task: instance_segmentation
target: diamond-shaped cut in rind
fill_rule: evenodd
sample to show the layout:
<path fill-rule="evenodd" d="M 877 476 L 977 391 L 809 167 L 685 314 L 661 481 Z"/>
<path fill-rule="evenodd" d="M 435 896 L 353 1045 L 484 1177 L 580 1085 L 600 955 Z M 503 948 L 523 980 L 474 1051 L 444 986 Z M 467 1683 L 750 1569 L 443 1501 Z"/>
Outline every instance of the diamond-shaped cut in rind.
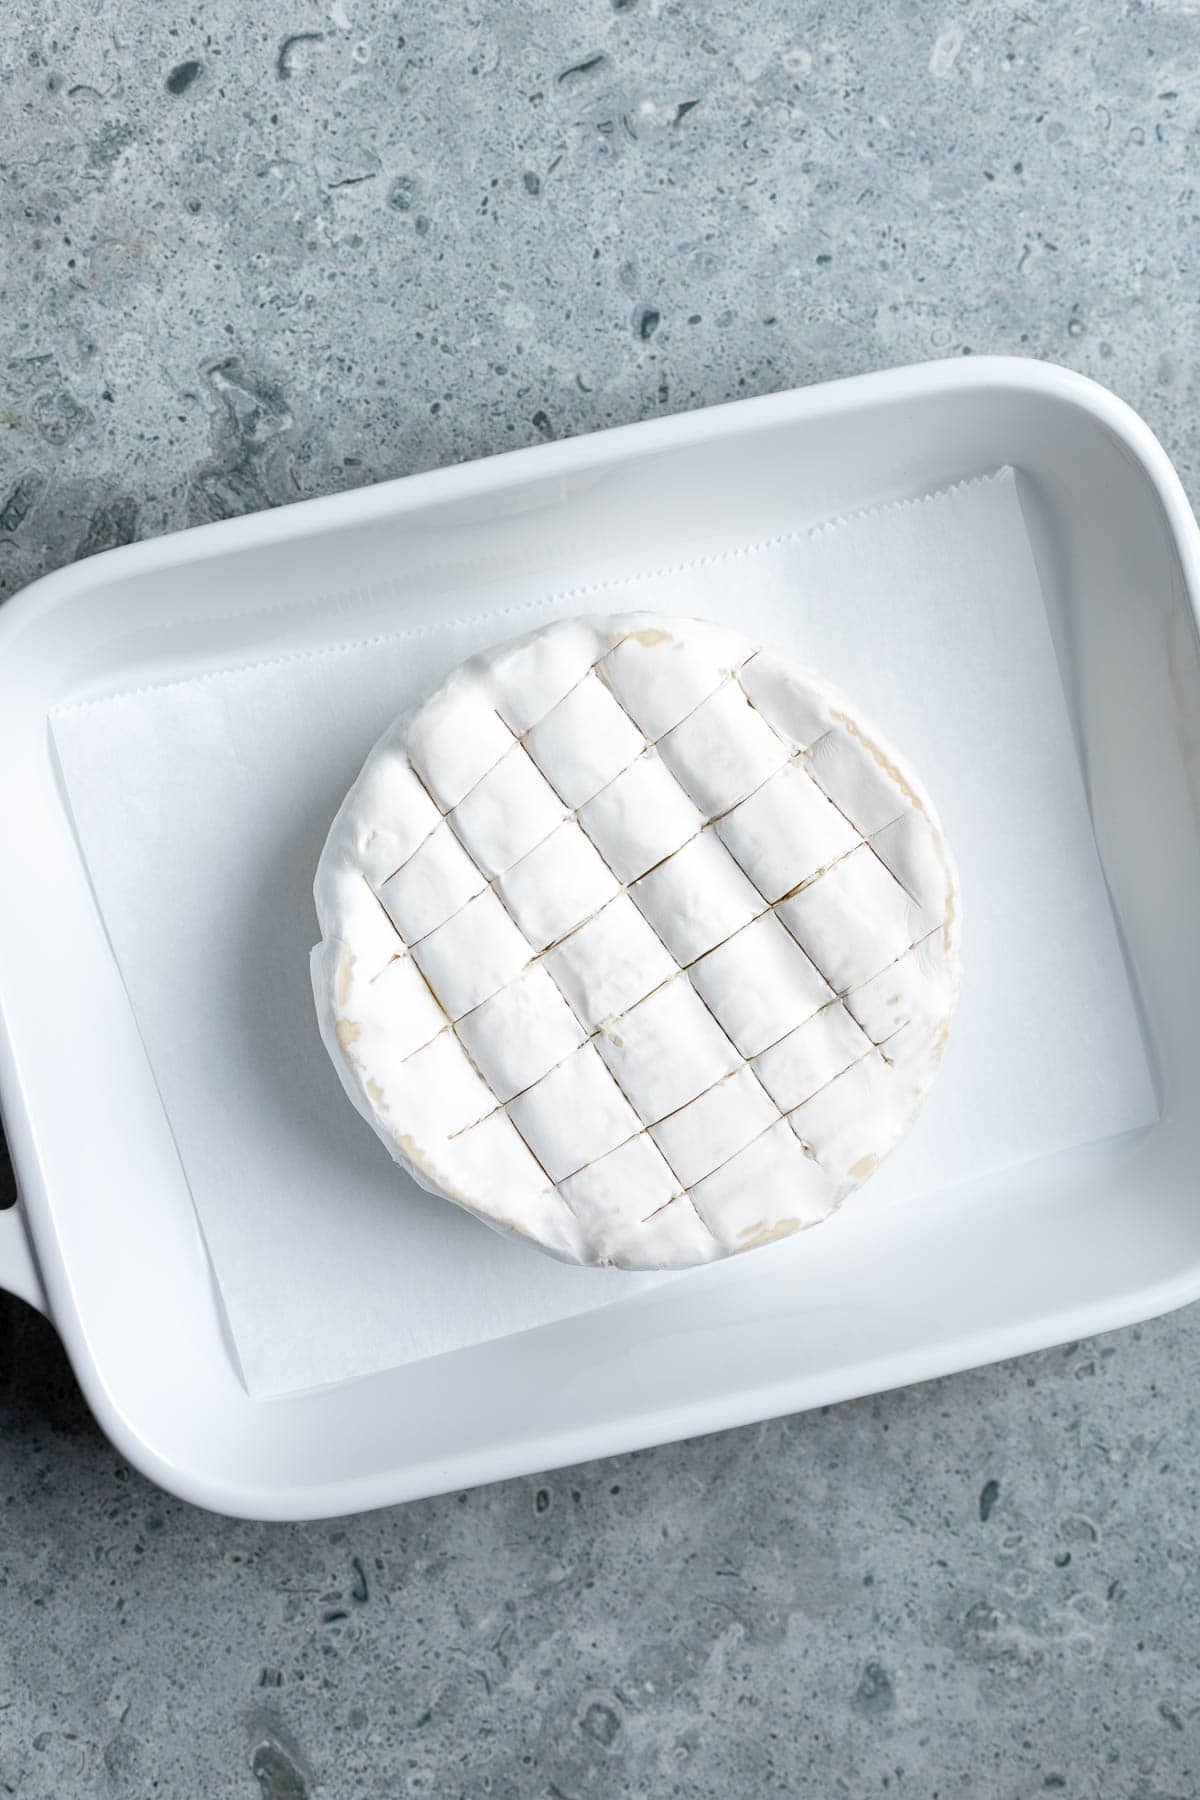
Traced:
<path fill-rule="evenodd" d="M 830 987 L 783 925 L 771 914 L 766 913 L 691 966 L 690 975 L 693 984 L 744 1057 L 751 1058 L 783 1036 L 797 1022 L 816 1012 L 833 997 Z"/>
<path fill-rule="evenodd" d="M 738 683 L 730 680 L 657 743 L 660 756 L 707 819 L 711 819 L 744 800 L 788 762 L 791 751 L 750 704 Z"/>
<path fill-rule="evenodd" d="M 379 898 L 407 944 L 415 944 L 447 921 L 486 886 L 484 876 L 447 823 L 441 823 L 404 864 L 380 887 Z"/>
<path fill-rule="evenodd" d="M 560 1183 L 639 1133 L 641 1124 L 591 1044 L 582 1047 L 529 1090 L 507 1104 L 508 1115 L 552 1181 Z"/>
<path fill-rule="evenodd" d="M 527 735 L 525 742 L 531 757 L 568 806 L 581 807 L 642 754 L 647 740 L 596 674 L 590 673 Z"/>
<path fill-rule="evenodd" d="M 670 856 L 701 831 L 704 818 L 653 749 L 642 756 L 579 809 L 579 821 L 618 879 L 630 883 Z"/>
<path fill-rule="evenodd" d="M 797 894 L 779 904 L 777 913 L 836 991 L 842 992 L 867 980 L 901 955 L 936 922 L 914 903 L 872 849 L 865 844 Z"/>
<path fill-rule="evenodd" d="M 500 875 L 547 837 L 565 817 L 564 806 L 521 744 L 514 744 L 494 767 L 488 771 L 449 815 L 451 826 L 471 856 L 488 878 Z"/>
<path fill-rule="evenodd" d="M 740 1056 L 682 974 L 620 1018 L 612 1030 L 596 1040 L 601 1054 L 645 1124 L 653 1123 L 692 1100 L 739 1065 Z"/>
<path fill-rule="evenodd" d="M 621 886 L 576 821 L 568 821 L 500 878 L 497 885 L 503 900 L 533 949 L 541 950 L 564 937 L 618 894 Z"/>
<path fill-rule="evenodd" d="M 706 1092 L 652 1127 L 650 1133 L 682 1185 L 690 1188 L 741 1150 L 777 1120 L 780 1113 L 748 1067 L 743 1066 L 724 1078 Z"/>
<path fill-rule="evenodd" d="M 615 899 L 545 955 L 544 966 L 589 1031 L 635 1005 L 677 973 L 678 964 L 627 895 Z"/>
<path fill-rule="evenodd" d="M 511 982 L 531 960 L 530 947 L 494 894 L 488 889 L 415 947 L 414 956 L 432 990 L 452 1020 L 460 1018 Z"/>
<path fill-rule="evenodd" d="M 716 823 L 716 832 L 761 894 L 773 903 L 858 846 L 861 836 L 824 794 L 799 761 L 792 761 Z"/>
<path fill-rule="evenodd" d="M 683 968 L 738 931 L 765 908 L 765 903 L 718 839 L 707 830 L 632 886 L 630 891 L 634 901 Z"/>
<path fill-rule="evenodd" d="M 562 1182 L 561 1191 L 573 1213 L 591 1229 L 607 1235 L 639 1224 L 643 1218 L 681 1194 L 681 1185 L 651 1140 L 645 1133 L 634 1137 Z"/>
<path fill-rule="evenodd" d="M 444 687 L 421 707 L 407 727 L 407 749 L 412 766 L 444 811 L 456 806 L 511 746 L 514 736 L 496 711 L 485 689 L 468 679 L 465 670 L 456 672 Z"/>
<path fill-rule="evenodd" d="M 834 1002 L 786 1035 L 756 1058 L 754 1065 L 759 1080 L 784 1113 L 800 1105 L 860 1058 L 872 1052 L 872 1042 L 841 1002 Z"/>
<path fill-rule="evenodd" d="M 585 1033 L 551 977 L 536 963 L 458 1022 L 457 1032 L 472 1060 L 499 1100 L 508 1100 L 538 1080 L 584 1042 Z"/>

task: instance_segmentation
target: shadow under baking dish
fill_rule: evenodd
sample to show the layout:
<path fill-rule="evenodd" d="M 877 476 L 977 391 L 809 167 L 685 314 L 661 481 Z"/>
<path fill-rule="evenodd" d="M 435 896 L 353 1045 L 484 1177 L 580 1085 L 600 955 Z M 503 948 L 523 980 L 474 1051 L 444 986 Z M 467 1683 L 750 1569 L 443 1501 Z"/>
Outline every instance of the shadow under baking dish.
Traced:
<path fill-rule="evenodd" d="M 25 845 L 27 877 L 0 900 L 1 1094 L 46 1300 L 94 1408 L 124 1452 L 167 1487 L 222 1510 L 286 1518 L 338 1512 L 722 1426 L 920 1377 L 1162 1310 L 1200 1292 L 1200 1227 L 1191 1193 L 1197 1126 L 1174 1098 L 1194 1080 L 1195 918 L 1200 879 L 1194 788 L 1197 669 L 1192 597 L 1196 532 L 1169 465 L 1138 420 L 1092 385 L 1040 365 L 983 361 L 896 372 L 544 448 L 123 550 L 47 579 L 4 610 L 0 737 L 15 791 L 0 798 L 8 841 Z M 1105 876 L 1121 926 L 1162 1087 L 1162 1117 L 1150 1130 L 1083 1144 L 918 1205 L 867 1205 L 804 1239 L 562 1321 L 284 1399 L 253 1400 L 237 1376 L 167 1113 L 88 883 L 54 768 L 46 717 L 66 702 L 311 650 L 338 638 L 385 635 L 411 606 L 444 669 L 476 645 L 462 596 L 480 611 L 515 590 L 545 594 L 728 549 L 1007 462 L 1019 469 Z M 862 695 L 921 768 L 924 759 L 893 708 Z M 1080 1046 L 1082 1078 L 1104 1045 Z M 0 1238 L 0 1279 L 18 1253 Z M 939 768 L 922 767 L 941 803 Z"/>

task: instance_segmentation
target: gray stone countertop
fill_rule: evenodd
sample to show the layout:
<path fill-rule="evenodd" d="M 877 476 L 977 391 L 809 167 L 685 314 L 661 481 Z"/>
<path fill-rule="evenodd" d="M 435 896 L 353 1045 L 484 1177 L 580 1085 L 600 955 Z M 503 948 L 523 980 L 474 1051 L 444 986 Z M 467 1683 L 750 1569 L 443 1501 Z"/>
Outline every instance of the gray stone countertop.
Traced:
<path fill-rule="evenodd" d="M 161 9 L 143 0 L 13 0 L 0 44 L 0 594 L 60 564 L 131 538 L 620 422 L 935 356 L 1002 351 L 1056 359 L 1104 380 L 1149 418 L 1196 494 L 1200 13 L 1186 0 L 811 4 L 653 0 L 409 7 L 359 0 Z M 1195 1401 L 1196 1311 L 1010 1364 L 812 1415 L 338 1523 L 278 1528 L 225 1522 L 166 1499 L 123 1465 L 89 1420 L 50 1327 L 13 1301 L 0 1310 L 0 1794 L 61 1795 L 348 1796 L 871 1796 L 1181 1800 L 1200 1791 Z"/>

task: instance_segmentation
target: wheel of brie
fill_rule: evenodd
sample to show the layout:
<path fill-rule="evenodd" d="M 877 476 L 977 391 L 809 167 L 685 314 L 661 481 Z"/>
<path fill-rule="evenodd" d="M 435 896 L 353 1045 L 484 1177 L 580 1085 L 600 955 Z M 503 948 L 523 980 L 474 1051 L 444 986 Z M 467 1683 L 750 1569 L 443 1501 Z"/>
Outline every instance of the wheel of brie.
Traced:
<path fill-rule="evenodd" d="M 348 1094 L 395 1159 L 421 1186 L 563 1260 L 635 1269 L 688 1267 L 755 1247 L 823 1221 L 877 1166 L 913 1123 L 939 1066 L 957 994 L 959 909 L 956 869 L 929 797 L 901 756 L 832 687 L 783 658 L 710 623 L 635 614 L 559 622 L 472 658 L 377 743 L 333 823 L 315 879 L 321 938 L 311 968 L 321 1033 Z"/>

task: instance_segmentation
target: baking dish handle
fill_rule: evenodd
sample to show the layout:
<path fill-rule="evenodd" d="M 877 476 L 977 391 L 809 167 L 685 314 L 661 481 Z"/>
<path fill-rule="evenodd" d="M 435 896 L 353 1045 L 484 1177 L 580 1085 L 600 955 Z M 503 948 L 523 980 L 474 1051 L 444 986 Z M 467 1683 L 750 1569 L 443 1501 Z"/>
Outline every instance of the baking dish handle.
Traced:
<path fill-rule="evenodd" d="M 22 1206 L 19 1199 L 13 1205 L 0 1211 L 0 1286 L 28 1303 L 48 1317 L 49 1308 L 33 1254 Z"/>

